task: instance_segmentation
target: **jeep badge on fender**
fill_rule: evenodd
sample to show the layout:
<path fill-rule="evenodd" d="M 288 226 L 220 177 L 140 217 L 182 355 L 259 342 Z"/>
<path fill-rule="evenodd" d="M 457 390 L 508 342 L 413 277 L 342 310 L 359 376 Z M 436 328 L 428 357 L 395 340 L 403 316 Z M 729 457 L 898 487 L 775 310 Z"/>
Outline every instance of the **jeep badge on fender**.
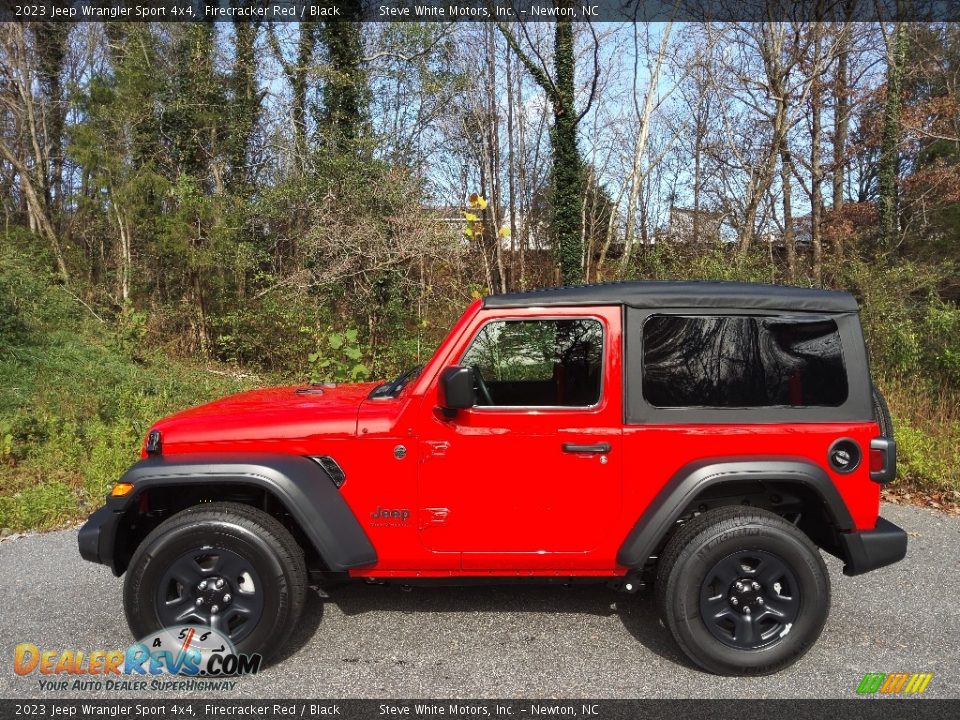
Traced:
<path fill-rule="evenodd" d="M 855 298 L 844 292 L 739 283 L 629 282 L 494 295 L 472 303 L 428 362 L 387 382 L 261 389 L 197 407 L 158 421 L 147 433 L 141 455 L 79 532 L 80 554 L 124 576 L 124 603 L 128 625 L 137 639 L 176 625 L 210 625 L 228 638 L 238 652 L 276 657 L 304 609 L 307 586 L 346 578 L 376 583 L 505 582 L 516 578 L 606 583 L 625 593 L 653 584 L 660 613 L 681 649 L 702 668 L 720 674 L 771 674 L 798 660 L 817 640 L 828 618 L 831 581 L 820 551 L 841 558 L 845 575 L 857 575 L 903 559 L 908 536 L 879 515 L 881 485 L 895 477 L 896 449 L 886 404 L 871 382 Z"/>

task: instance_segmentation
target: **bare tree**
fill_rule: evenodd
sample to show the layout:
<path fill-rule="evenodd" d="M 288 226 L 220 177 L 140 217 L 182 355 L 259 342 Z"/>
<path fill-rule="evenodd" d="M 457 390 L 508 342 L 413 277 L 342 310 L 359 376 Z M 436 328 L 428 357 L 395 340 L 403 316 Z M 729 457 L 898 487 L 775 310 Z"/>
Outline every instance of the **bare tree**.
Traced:
<path fill-rule="evenodd" d="M 0 156 L 9 163 L 18 178 L 18 183 L 25 202 L 30 227 L 44 238 L 49 246 L 59 273 L 64 282 L 69 282 L 70 276 L 59 239 L 50 214 L 50 191 L 49 140 L 43 100 L 34 95 L 38 82 L 35 53 L 29 42 L 26 25 L 9 23 L 0 28 L 2 40 L 0 54 L 0 100 L 6 125 L 0 135 Z M 59 139 L 54 145 L 59 147 Z"/>
<path fill-rule="evenodd" d="M 733 157 L 733 167 L 726 161 L 726 197 L 739 207 L 731 215 L 736 222 L 740 254 L 746 254 L 753 244 L 759 224 L 761 206 L 770 196 L 779 160 L 784 217 L 783 240 L 787 255 L 788 275 L 791 279 L 796 271 L 791 190 L 794 163 L 789 140 L 790 131 L 796 121 L 796 111 L 809 92 L 809 78 L 794 72 L 804 53 L 805 40 L 801 24 L 769 22 L 736 26 L 728 42 L 723 44 L 715 62 L 726 91 L 735 96 L 744 110 L 722 105 L 722 117 L 725 139 L 724 150 Z M 738 192 L 731 184 L 730 169 L 745 176 Z"/>
<path fill-rule="evenodd" d="M 630 175 L 627 181 L 629 188 L 626 212 L 627 221 L 621 267 L 626 267 L 631 259 L 634 241 L 634 224 L 633 220 L 639 194 L 645 175 L 643 164 L 650 135 L 650 128 L 652 116 L 655 109 L 663 100 L 659 88 L 661 71 L 667 58 L 672 26 L 671 21 L 666 23 L 661 32 L 659 46 L 652 59 L 648 58 L 648 80 L 642 107 L 638 104 L 636 88 L 634 94 L 634 104 L 638 129 L 634 144 L 634 156 Z M 635 49 L 639 25 L 634 24 Z M 635 64 L 639 59 L 639 52 L 635 52 Z"/>

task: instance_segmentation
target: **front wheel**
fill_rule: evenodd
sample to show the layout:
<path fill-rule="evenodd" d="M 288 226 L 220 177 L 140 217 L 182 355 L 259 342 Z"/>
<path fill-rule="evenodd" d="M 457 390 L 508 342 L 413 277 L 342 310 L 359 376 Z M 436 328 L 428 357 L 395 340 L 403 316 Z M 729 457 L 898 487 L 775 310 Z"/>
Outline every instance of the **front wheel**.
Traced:
<path fill-rule="evenodd" d="M 757 508 L 733 507 L 718 509 L 701 514 L 683 526 L 669 542 L 660 559 L 657 576 L 657 597 L 661 614 L 681 648 L 696 664 L 712 672 L 725 675 L 762 675 L 776 672 L 799 660 L 819 637 L 829 612 L 830 588 L 828 573 L 818 550 L 804 533 L 775 514 Z"/>
<path fill-rule="evenodd" d="M 271 516 L 255 508 L 237 503 L 210 503 L 183 510 L 161 524 L 144 539 L 132 557 L 124 583 L 124 607 L 129 626 L 135 638 L 143 638 L 162 629 L 182 625 L 207 625 L 229 638 L 238 653 L 259 653 L 268 659 L 282 647 L 301 614 L 306 598 L 307 573 L 302 551 L 287 529 Z"/>

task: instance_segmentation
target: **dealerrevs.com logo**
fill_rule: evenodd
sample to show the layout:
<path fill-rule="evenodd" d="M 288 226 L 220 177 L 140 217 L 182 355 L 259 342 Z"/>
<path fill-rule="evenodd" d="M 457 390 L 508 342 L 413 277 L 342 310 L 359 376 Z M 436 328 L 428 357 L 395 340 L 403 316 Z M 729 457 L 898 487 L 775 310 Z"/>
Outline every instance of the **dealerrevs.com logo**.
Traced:
<path fill-rule="evenodd" d="M 237 683 L 232 677 L 258 673 L 263 659 L 259 654 L 238 654 L 226 636 L 208 627 L 178 626 L 162 630 L 135 643 L 125 650 L 103 650 L 43 649 L 31 643 L 21 643 L 15 647 L 13 670 L 19 676 L 37 675 L 40 689 L 46 691 L 119 691 L 126 692 L 144 690 L 233 690 Z"/>
<path fill-rule="evenodd" d="M 896 672 L 894 673 L 866 673 L 856 689 L 857 694 L 864 695 L 874 694 L 893 695 L 903 694 L 908 695 L 923 694 L 933 677 L 933 673 L 918 673 Z"/>

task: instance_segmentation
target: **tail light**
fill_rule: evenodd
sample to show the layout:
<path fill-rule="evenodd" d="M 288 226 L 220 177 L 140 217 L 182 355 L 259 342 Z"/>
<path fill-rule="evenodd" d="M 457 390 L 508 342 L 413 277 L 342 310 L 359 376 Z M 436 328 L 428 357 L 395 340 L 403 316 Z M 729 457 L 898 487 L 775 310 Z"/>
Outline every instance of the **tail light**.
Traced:
<path fill-rule="evenodd" d="M 881 437 L 872 439 L 870 443 L 869 460 L 869 470 L 871 480 L 883 484 L 891 482 L 896 476 L 896 444 L 892 438 Z"/>

